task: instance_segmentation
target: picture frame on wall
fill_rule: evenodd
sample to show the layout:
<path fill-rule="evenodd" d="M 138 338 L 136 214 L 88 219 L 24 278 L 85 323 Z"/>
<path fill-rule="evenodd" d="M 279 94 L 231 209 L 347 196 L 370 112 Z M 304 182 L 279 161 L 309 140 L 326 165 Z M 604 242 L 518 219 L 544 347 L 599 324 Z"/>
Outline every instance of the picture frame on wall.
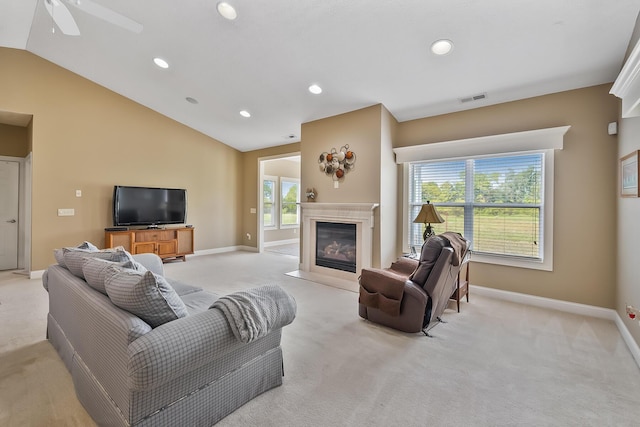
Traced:
<path fill-rule="evenodd" d="M 638 185 L 639 165 L 639 156 L 640 150 L 636 150 L 620 159 L 620 185 L 621 197 L 640 197 Z"/>

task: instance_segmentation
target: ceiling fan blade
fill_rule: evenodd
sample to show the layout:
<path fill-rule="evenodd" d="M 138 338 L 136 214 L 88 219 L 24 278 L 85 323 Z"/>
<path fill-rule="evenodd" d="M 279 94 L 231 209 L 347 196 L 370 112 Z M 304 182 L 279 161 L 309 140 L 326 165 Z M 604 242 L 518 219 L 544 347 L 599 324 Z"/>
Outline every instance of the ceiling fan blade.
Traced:
<path fill-rule="evenodd" d="M 66 0 L 72 5 L 84 12 L 110 23 L 128 30 L 135 33 L 141 33 L 143 29 L 143 25 L 110 9 L 100 5 L 90 0 Z"/>
<path fill-rule="evenodd" d="M 60 0 L 44 0 L 45 7 L 55 23 L 59 28 L 63 34 L 71 36 L 80 36 L 80 31 L 73 17 L 65 5 L 60 2 Z"/>

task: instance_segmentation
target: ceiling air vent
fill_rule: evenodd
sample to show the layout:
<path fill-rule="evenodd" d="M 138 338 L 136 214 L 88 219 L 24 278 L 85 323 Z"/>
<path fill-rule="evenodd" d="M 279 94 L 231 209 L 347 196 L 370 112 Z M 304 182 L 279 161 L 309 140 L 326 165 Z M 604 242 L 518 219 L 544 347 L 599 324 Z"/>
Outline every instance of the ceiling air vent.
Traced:
<path fill-rule="evenodd" d="M 482 100 L 487 98 L 487 94 L 485 93 L 481 93 L 483 94 L 480 94 L 463 98 L 459 98 L 461 103 L 465 103 Z"/>

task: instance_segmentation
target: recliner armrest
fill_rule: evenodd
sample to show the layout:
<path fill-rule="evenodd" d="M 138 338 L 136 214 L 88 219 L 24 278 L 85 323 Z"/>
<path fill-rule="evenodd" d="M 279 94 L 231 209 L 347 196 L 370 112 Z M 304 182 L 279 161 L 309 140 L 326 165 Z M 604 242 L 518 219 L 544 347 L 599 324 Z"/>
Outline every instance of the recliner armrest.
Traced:
<path fill-rule="evenodd" d="M 408 277 L 398 273 L 389 269 L 371 269 L 363 268 L 359 281 L 359 282 L 366 290 L 380 292 L 388 296 L 387 292 L 381 292 L 384 290 L 403 286 Z"/>

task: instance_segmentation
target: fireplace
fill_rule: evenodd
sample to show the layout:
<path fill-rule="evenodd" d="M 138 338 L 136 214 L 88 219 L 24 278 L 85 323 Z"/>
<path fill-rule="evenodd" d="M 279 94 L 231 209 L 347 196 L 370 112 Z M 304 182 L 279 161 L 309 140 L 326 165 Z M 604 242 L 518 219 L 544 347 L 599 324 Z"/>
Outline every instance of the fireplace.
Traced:
<path fill-rule="evenodd" d="M 315 264 L 318 266 L 335 269 L 352 273 L 356 273 L 356 262 L 357 258 L 356 249 L 357 241 L 356 236 L 356 224 L 350 223 L 342 223 L 326 222 L 316 221 L 316 251 Z"/>
<path fill-rule="evenodd" d="M 338 203 L 302 202 L 302 240 L 300 269 L 290 274 L 294 276 L 356 292 L 358 288 L 358 278 L 361 273 L 362 268 L 369 268 L 372 264 L 372 257 L 374 217 L 374 210 L 378 207 L 378 203 Z M 355 251 L 350 250 L 349 246 L 355 246 Z M 332 230 L 322 230 L 329 226 Z M 327 266 L 327 260 L 331 265 Z"/>

